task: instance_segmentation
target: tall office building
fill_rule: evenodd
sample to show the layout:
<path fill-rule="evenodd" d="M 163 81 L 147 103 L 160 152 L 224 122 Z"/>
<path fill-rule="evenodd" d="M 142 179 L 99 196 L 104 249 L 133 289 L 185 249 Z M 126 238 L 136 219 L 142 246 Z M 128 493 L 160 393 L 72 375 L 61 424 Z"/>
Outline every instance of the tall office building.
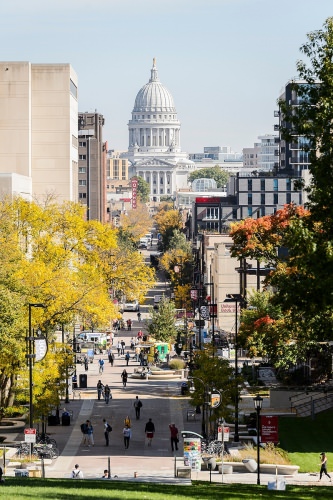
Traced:
<path fill-rule="evenodd" d="M 79 201 L 86 206 L 86 216 L 87 220 L 95 219 L 105 223 L 106 220 L 107 207 L 106 200 L 106 169 L 107 145 L 103 141 L 102 132 L 104 123 L 104 119 L 102 115 L 96 112 L 92 113 L 84 112 L 86 113 L 79 113 L 78 120 L 78 151 L 79 155 L 78 176 L 78 191 Z"/>
<path fill-rule="evenodd" d="M 78 102 L 78 85 L 77 76 L 70 64 L 33 64 L 29 62 L 0 62 L 0 190 L 2 194 L 19 195 L 29 198 L 42 199 L 51 195 L 60 203 L 65 200 L 78 201 L 78 128 L 77 124 Z"/>

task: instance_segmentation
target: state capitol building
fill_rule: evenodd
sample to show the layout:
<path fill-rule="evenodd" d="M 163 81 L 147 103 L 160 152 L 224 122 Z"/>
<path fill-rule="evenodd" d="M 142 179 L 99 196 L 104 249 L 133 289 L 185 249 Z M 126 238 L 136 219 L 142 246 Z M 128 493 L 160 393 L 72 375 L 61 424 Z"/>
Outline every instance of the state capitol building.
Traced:
<path fill-rule="evenodd" d="M 180 136 L 180 123 L 171 93 L 159 80 L 155 59 L 154 58 L 149 82 L 140 89 L 136 97 L 132 113 L 132 117 L 128 124 L 129 134 L 129 147 L 126 156 L 130 162 L 129 177 L 137 175 L 143 178 L 150 186 L 150 200 L 159 202 L 161 196 L 175 196 L 177 189 L 187 188 L 187 182 L 188 174 L 196 168 L 194 162 L 188 159 L 187 153 L 181 151 Z"/>

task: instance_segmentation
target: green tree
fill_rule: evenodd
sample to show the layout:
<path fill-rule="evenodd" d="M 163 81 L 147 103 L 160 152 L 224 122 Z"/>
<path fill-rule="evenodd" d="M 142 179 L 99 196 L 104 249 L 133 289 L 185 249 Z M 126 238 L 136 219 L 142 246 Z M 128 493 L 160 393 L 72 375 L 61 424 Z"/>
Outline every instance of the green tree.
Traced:
<path fill-rule="evenodd" d="M 196 179 L 200 179 L 205 178 L 214 179 L 217 184 L 217 188 L 221 188 L 221 187 L 225 186 L 229 178 L 229 174 L 225 171 L 219 166 L 215 165 L 214 167 L 210 167 L 202 169 L 196 170 L 189 175 L 188 180 L 192 183 Z"/>
<path fill-rule="evenodd" d="M 173 342 L 177 335 L 177 327 L 175 326 L 175 322 L 176 312 L 174 304 L 168 299 L 163 297 L 159 304 L 158 311 L 151 308 L 150 315 L 150 319 L 147 324 L 147 328 L 148 332 L 154 339 L 158 341 L 169 342 Z"/>
<path fill-rule="evenodd" d="M 141 203 L 147 203 L 149 200 L 150 191 L 150 187 L 149 183 L 145 181 L 142 177 L 138 176 L 136 176 L 132 179 L 137 179 L 138 183 L 137 193 L 139 198 L 140 198 Z"/>

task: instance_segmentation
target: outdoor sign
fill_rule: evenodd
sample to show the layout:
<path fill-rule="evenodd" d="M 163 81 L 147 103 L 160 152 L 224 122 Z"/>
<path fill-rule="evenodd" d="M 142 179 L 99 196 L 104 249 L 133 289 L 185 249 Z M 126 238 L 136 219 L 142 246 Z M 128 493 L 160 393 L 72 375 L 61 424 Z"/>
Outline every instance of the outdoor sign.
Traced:
<path fill-rule="evenodd" d="M 138 184 L 138 180 L 136 179 L 132 179 L 131 183 L 132 187 L 132 208 L 135 209 L 137 208 L 137 196 Z"/>
<path fill-rule="evenodd" d="M 201 471 L 201 438 L 184 438 L 184 465 L 190 466 L 192 470 Z"/>
<path fill-rule="evenodd" d="M 218 429 L 218 441 L 228 442 L 229 440 L 229 434 L 230 430 L 228 426 L 219 426 Z"/>
<path fill-rule="evenodd" d="M 191 300 L 196 301 L 198 300 L 198 290 L 196 289 L 192 289 L 191 288 L 190 293 Z"/>
<path fill-rule="evenodd" d="M 278 416 L 272 416 L 262 415 L 260 419 L 260 439 L 262 443 L 278 443 L 279 440 L 278 435 Z"/>
<path fill-rule="evenodd" d="M 25 441 L 25 442 L 30 443 L 36 443 L 36 429 L 32 428 L 26 428 L 28 429 L 24 429 Z"/>
<path fill-rule="evenodd" d="M 34 338 L 35 350 L 35 362 L 41 361 L 46 355 L 48 347 L 46 338 L 44 337 L 36 337 L 38 338 Z"/>
<path fill-rule="evenodd" d="M 200 307 L 200 313 L 201 317 L 205 319 L 209 319 L 209 311 L 208 306 L 207 306 L 204 305 Z"/>
<path fill-rule="evenodd" d="M 221 395 L 218 393 L 212 393 L 211 396 L 211 406 L 212 408 L 216 408 L 220 405 L 221 401 Z"/>

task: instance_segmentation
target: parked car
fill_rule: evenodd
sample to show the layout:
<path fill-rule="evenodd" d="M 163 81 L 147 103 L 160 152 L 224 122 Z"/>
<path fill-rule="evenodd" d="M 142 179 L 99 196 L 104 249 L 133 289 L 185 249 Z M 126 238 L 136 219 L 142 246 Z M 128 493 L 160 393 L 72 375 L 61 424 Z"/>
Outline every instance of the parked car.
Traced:
<path fill-rule="evenodd" d="M 123 305 L 122 310 L 125 311 L 139 311 L 139 303 L 137 299 L 134 300 L 130 301 L 128 301 L 124 302 Z"/>
<path fill-rule="evenodd" d="M 138 246 L 139 249 L 147 249 L 147 243 L 143 242 L 140 242 Z"/>
<path fill-rule="evenodd" d="M 155 295 L 154 298 L 154 303 L 153 307 L 154 309 L 158 309 L 160 301 L 162 300 L 163 296 L 164 295 Z"/>

